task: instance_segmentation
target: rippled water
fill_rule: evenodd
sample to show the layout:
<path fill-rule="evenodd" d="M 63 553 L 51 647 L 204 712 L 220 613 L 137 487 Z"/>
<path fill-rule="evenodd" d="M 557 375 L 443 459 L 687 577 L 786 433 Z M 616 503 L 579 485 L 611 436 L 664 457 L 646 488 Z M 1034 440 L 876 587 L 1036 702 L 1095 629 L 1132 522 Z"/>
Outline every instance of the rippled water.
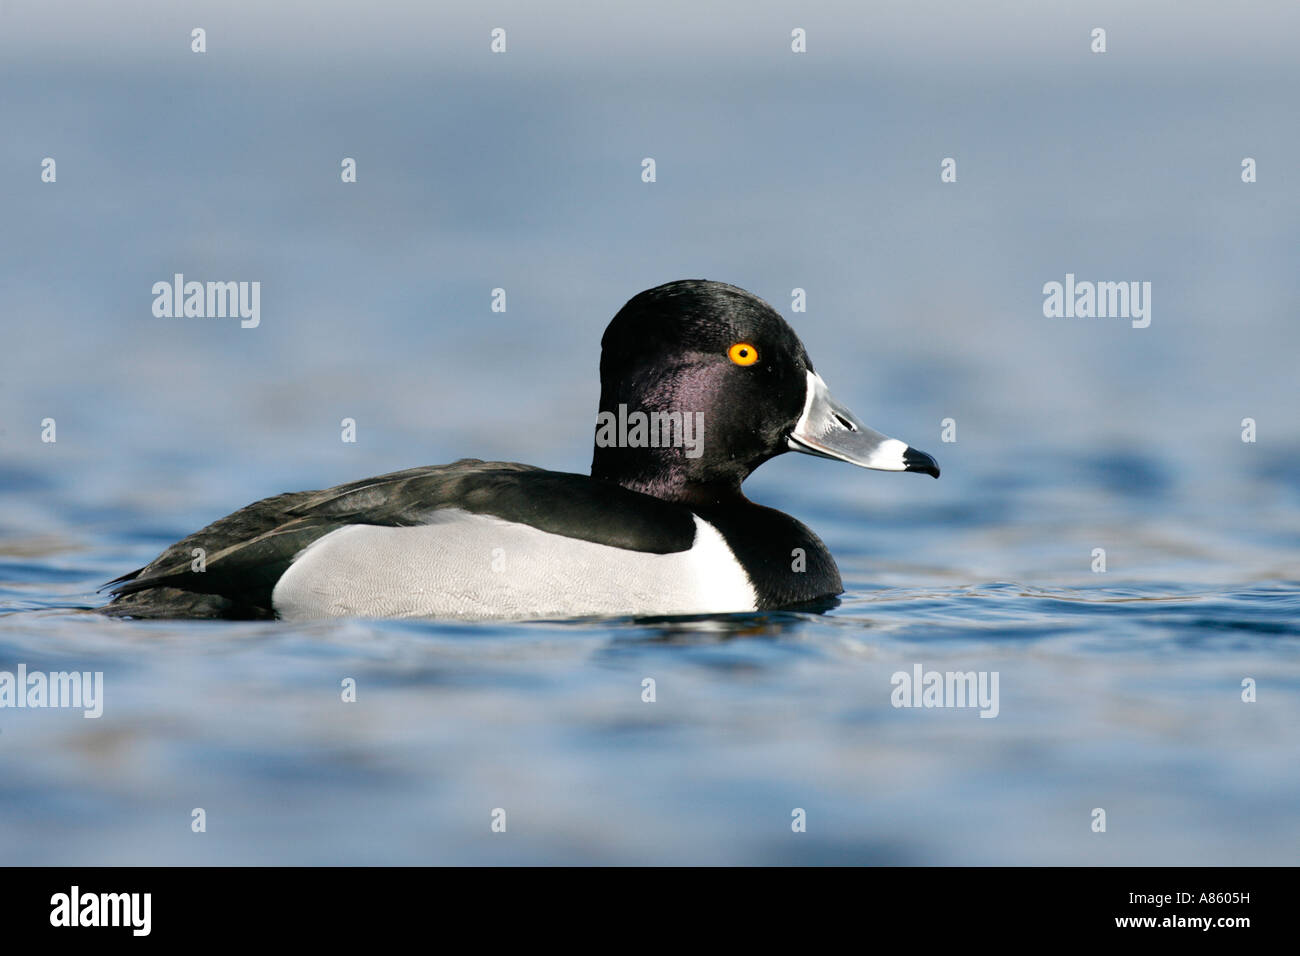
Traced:
<path fill-rule="evenodd" d="M 660 13 L 514 12 L 511 58 L 488 60 L 478 19 L 439 9 L 361 23 L 343 5 L 309 25 L 264 6 L 234 3 L 208 20 L 214 47 L 204 61 L 167 45 L 190 31 L 189 13 L 87 8 L 76 18 L 10 4 L 0 59 L 1 158 L 0 229 L 0 669 L 103 671 L 104 716 L 90 721 L 74 710 L 0 709 L 0 859 L 8 863 L 1296 863 L 1300 849 L 1300 438 L 1296 378 L 1300 191 L 1285 167 L 1300 151 L 1292 22 L 1181 3 L 1177 18 L 1111 8 L 1112 57 L 1079 56 L 1078 24 L 1062 14 L 917 5 L 916 20 L 813 3 L 806 13 L 817 56 L 791 61 L 787 25 L 737 8 L 681 9 L 693 32 Z M 690 275 L 731 281 L 767 298 L 791 320 L 833 391 L 869 424 L 937 456 L 941 481 L 789 456 L 763 466 L 745 490 L 817 530 L 839 561 L 848 592 L 834 610 L 675 621 L 608 620 L 517 625 L 349 621 L 306 624 L 114 621 L 94 615 L 98 587 L 209 521 L 266 495 L 474 455 L 586 471 L 603 324 L 637 290 Z M 264 282 L 261 327 L 152 317 L 150 285 L 174 275 Z M 1041 287 L 1065 276 L 1153 282 L 1152 324 L 1044 318 Z M 892 707 L 893 674 L 921 670 L 998 673 L 998 712 Z M 338 183 L 339 157 L 358 157 L 358 183 Z M 958 158 L 959 183 L 939 185 L 939 160 Z M 46 154 L 59 159 L 57 185 L 34 172 Z M 659 182 L 639 181 L 645 155 L 659 158 Z M 1259 159 L 1259 182 L 1239 181 L 1246 155 Z M 358 421 L 358 443 L 339 442 L 342 418 Z M 509 312 L 489 311 L 495 287 L 509 290 Z M 790 312 L 793 288 L 807 290 L 808 312 Z M 206 810 L 207 833 L 190 832 L 193 809 Z M 45 418 L 57 420 L 57 443 L 40 441 Z"/>
<path fill-rule="evenodd" d="M 1082 572 L 1068 585 L 985 581 L 963 561 L 1064 558 L 1061 544 L 1032 547 L 1033 527 L 992 508 L 996 521 L 907 512 L 880 523 L 863 514 L 829 527 L 850 590 L 828 614 L 779 613 L 671 621 L 620 620 L 510 625 L 351 621 L 303 624 L 113 622 L 74 608 L 96 603 L 90 590 L 187 528 L 144 540 L 123 531 L 7 549 L 0 567 L 0 662 L 25 661 L 29 670 L 103 670 L 106 713 L 92 722 L 75 711 L 4 710 L 1 853 L 11 862 L 109 863 L 450 862 L 1294 863 L 1297 843 L 1300 593 L 1294 579 L 1187 583 L 1205 568 L 1182 554 L 1197 536 L 1169 543 L 1155 530 L 1143 533 L 1167 580 Z M 924 670 L 998 672 L 1000 712 L 990 720 L 973 711 L 891 707 L 891 674 Z M 188 832 L 193 807 L 207 811 L 208 833 Z M 347 676 L 357 681 L 357 702 L 342 703 L 340 685 Z M 1107 833 L 1090 832 L 1091 811 L 1107 810 Z M 1240 700 L 1245 677 L 1257 681 L 1258 703 Z M 793 809 L 807 811 L 807 833 L 790 831 Z M 506 809 L 507 833 L 491 833 L 491 813 Z M 655 679 L 655 702 L 641 700 L 645 678 Z M 864 477 L 846 466 L 837 476 L 844 485 Z M 1038 530 L 1049 543 L 1061 529 Z"/>

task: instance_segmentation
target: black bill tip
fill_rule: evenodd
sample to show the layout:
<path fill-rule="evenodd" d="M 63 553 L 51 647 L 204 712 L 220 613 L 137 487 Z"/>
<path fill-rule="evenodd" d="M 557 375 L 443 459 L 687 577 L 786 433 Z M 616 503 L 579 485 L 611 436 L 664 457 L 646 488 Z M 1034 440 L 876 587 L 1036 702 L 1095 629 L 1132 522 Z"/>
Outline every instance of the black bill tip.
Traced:
<path fill-rule="evenodd" d="M 928 474 L 937 479 L 940 475 L 940 469 L 935 459 L 931 456 L 918 450 L 908 447 L 902 456 L 906 472 L 918 472 Z"/>

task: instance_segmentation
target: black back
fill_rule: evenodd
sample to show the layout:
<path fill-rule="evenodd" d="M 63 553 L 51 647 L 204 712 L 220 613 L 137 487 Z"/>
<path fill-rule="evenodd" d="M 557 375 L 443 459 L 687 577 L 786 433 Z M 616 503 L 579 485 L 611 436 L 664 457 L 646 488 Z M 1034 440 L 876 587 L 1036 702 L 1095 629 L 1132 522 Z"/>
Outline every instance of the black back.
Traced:
<path fill-rule="evenodd" d="M 413 526 L 425 523 L 435 511 L 452 508 L 526 524 L 543 531 L 619 548 L 659 554 L 687 550 L 694 541 L 695 525 L 689 509 L 580 475 L 552 472 L 526 465 L 465 459 L 449 465 L 416 468 L 318 491 L 284 494 L 259 501 L 221 519 L 171 546 L 149 565 L 109 584 L 115 599 L 105 610 L 110 614 L 140 617 L 208 616 L 253 619 L 274 617 L 271 598 L 275 584 L 301 550 L 333 530 L 349 525 Z M 204 549 L 205 570 L 192 570 L 194 548 Z"/>

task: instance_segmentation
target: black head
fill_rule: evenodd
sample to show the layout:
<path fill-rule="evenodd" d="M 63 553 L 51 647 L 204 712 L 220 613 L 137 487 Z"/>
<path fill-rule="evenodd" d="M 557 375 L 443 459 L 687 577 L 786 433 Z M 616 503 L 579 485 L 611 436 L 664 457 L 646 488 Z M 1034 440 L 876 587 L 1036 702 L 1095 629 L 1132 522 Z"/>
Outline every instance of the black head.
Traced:
<path fill-rule="evenodd" d="M 739 496 L 742 481 L 763 462 L 790 449 L 839 459 L 872 468 L 939 472 L 932 459 L 861 425 L 850 413 L 831 398 L 795 332 L 770 305 L 746 291 L 724 283 L 705 280 L 679 280 L 642 292 L 627 302 L 610 323 L 602 339 L 601 394 L 591 475 L 661 498 L 691 502 L 720 502 Z"/>

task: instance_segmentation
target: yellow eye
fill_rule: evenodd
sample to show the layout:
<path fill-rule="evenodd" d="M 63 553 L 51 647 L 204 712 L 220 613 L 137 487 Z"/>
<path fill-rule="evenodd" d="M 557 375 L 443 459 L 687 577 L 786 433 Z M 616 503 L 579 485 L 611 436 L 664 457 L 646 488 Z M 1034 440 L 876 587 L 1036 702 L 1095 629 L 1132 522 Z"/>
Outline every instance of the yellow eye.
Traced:
<path fill-rule="evenodd" d="M 758 359 L 758 354 L 755 347 L 747 343 L 742 342 L 732 345 L 728 351 L 728 355 L 731 361 L 740 366 L 749 366 L 755 364 Z"/>

